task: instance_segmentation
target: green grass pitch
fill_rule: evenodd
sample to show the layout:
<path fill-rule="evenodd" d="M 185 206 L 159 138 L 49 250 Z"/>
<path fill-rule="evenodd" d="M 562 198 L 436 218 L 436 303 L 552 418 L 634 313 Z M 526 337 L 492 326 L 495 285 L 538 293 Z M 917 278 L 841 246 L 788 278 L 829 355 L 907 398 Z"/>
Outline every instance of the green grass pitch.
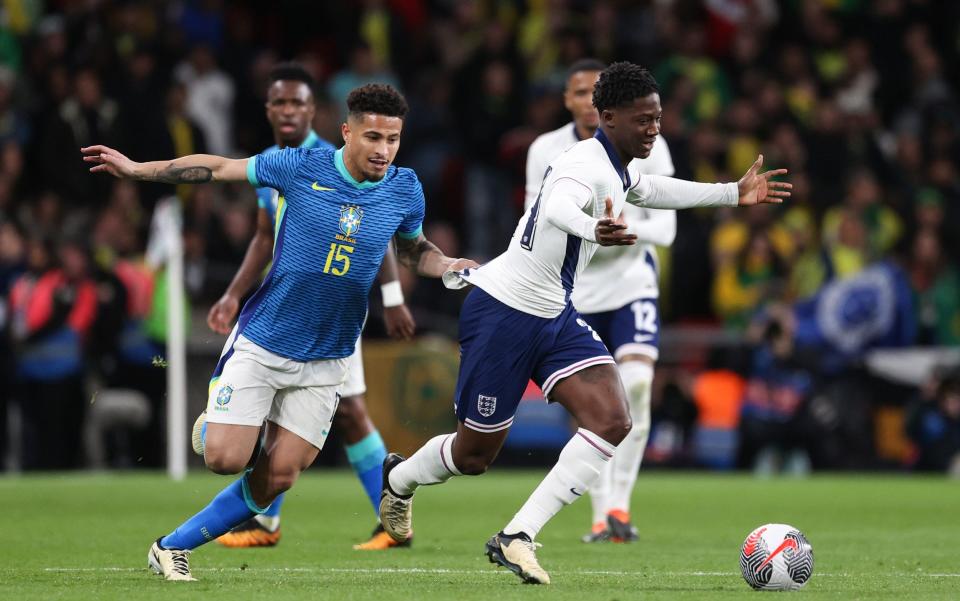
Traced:
<path fill-rule="evenodd" d="M 284 510 L 283 541 L 273 549 L 229 550 L 210 543 L 191 557 L 197 583 L 166 583 L 145 568 L 149 543 L 205 504 L 229 479 L 199 472 L 176 484 L 159 474 L 31 476 L 0 478 L 0 502 L 4 539 L 0 549 L 0 599 L 21 601 L 29 599 L 204 599 L 375 599 L 483 599 L 617 600 L 636 599 L 726 599 L 788 594 L 814 599 L 960 599 L 960 483 L 937 478 L 856 475 L 820 476 L 805 480 L 757 480 L 746 476 L 642 473 L 633 501 L 641 542 L 631 545 L 584 545 L 578 541 L 589 522 L 589 501 L 585 499 L 566 509 L 541 532 L 539 557 L 554 581 L 547 587 L 524 586 L 515 576 L 488 563 L 482 552 L 484 542 L 510 518 L 545 472 L 497 470 L 480 478 L 458 478 L 443 486 L 420 489 L 414 508 L 415 545 L 412 549 L 375 553 L 352 552 L 350 545 L 366 537 L 375 520 L 352 473 L 314 470 L 306 475 L 289 495 Z M 801 529 L 815 547 L 815 573 L 806 588 L 796 593 L 753 592 L 738 573 L 738 547 L 753 527 L 770 522 L 786 522 Z"/>

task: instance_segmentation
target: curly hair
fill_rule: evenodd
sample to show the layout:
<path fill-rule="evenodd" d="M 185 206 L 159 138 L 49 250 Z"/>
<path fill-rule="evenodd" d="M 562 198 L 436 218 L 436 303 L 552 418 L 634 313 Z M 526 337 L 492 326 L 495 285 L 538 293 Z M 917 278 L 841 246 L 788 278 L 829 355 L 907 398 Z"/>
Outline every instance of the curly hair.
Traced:
<path fill-rule="evenodd" d="M 652 75 L 647 69 L 629 62 L 615 62 L 602 71 L 593 91 L 593 105 L 600 111 L 623 106 L 637 99 L 659 92 L 659 87 Z"/>
<path fill-rule="evenodd" d="M 316 84 L 315 80 L 305 68 L 301 64 L 294 62 L 283 62 L 273 66 L 269 73 L 268 79 L 270 84 L 280 81 L 297 81 L 306 84 L 313 94 Z"/>
<path fill-rule="evenodd" d="M 346 100 L 349 114 L 355 116 L 359 116 L 366 113 L 370 113 L 404 119 L 408 111 L 408 105 L 402 94 L 389 84 L 372 83 L 353 89 L 349 94 Z"/>

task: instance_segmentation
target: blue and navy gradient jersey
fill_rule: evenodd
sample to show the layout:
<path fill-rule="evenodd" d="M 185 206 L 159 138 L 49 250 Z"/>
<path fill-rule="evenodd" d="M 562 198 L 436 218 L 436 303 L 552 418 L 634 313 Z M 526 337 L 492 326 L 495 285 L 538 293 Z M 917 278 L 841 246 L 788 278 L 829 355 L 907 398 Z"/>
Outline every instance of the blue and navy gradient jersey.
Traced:
<path fill-rule="evenodd" d="M 268 186 L 279 191 L 273 263 L 262 285 L 244 306 L 239 319 L 239 333 L 273 353 L 299 361 L 342 358 L 352 354 L 366 315 L 368 292 L 378 272 L 389 241 L 394 234 L 410 239 L 420 236 L 425 207 L 421 185 L 413 170 L 391 166 L 380 182 L 356 182 L 343 163 L 343 150 L 299 148 L 264 153 L 248 159 L 247 178 L 253 186 Z"/>
<path fill-rule="evenodd" d="M 279 202 L 279 191 L 269 187 L 259 187 L 256 191 L 258 202 L 258 207 L 266 210 L 271 220 L 275 224 L 277 206 Z M 335 149 L 334 145 L 322 138 L 311 129 L 308 135 L 299 148 Z M 276 152 L 282 149 L 276 144 L 263 151 L 264 154 Z"/>

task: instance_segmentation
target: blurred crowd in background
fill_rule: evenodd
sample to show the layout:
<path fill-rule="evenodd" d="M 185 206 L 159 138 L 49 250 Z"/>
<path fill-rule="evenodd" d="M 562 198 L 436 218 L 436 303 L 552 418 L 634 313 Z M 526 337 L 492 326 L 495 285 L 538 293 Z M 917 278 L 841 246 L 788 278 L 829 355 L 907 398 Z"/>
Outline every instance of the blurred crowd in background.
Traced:
<path fill-rule="evenodd" d="M 0 315 L 4 404 L 18 408 L 18 464 L 25 469 L 78 467 L 91 460 L 80 449 L 97 389 L 137 389 L 150 407 L 124 442 L 132 461 L 155 466 L 162 462 L 165 319 L 165 271 L 144 261 L 153 206 L 164 195 L 177 194 L 183 205 L 187 292 L 192 311 L 202 313 L 221 294 L 239 265 L 255 226 L 256 199 L 250 187 L 137 184 L 88 175 L 77 150 L 94 142 L 114 146 L 136 161 L 204 152 L 247 157 L 274 143 L 264 112 L 268 70 L 281 59 L 301 61 L 318 79 L 316 131 L 337 145 L 348 91 L 370 81 L 390 82 L 404 91 L 411 107 L 397 164 L 416 168 L 427 196 L 427 236 L 449 254 L 484 260 L 504 249 L 522 210 L 525 151 L 536 136 L 569 121 L 561 100 L 565 68 L 576 59 L 629 60 L 649 67 L 662 87 L 662 130 L 680 178 L 711 182 L 737 179 L 761 152 L 769 166 L 789 168 L 795 195 L 784 206 L 680 212 L 675 245 L 663 250 L 661 306 L 665 326 L 721 333 L 662 368 L 649 456 L 654 463 L 779 468 L 894 466 L 960 470 L 960 376 L 945 362 L 906 385 L 869 374 L 866 357 L 875 348 L 960 345 L 960 105 L 958 101 L 960 3 L 929 0 L 371 0 L 347 2 L 183 0 L 9 0 L 0 5 Z M 403 285 L 420 330 L 455 338 L 460 297 L 405 274 Z M 9 448 L 8 423 L 2 422 L 0 440 Z M 375 317 L 368 334 L 382 333 Z"/>

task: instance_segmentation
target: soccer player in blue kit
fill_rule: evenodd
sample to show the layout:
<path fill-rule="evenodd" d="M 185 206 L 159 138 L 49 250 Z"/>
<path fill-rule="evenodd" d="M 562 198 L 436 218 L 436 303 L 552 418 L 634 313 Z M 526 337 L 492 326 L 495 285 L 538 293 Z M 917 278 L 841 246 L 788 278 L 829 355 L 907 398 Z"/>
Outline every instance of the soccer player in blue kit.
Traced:
<path fill-rule="evenodd" d="M 99 145 L 83 148 L 84 160 L 95 165 L 89 171 L 108 173 L 121 178 L 170 183 L 243 182 L 277 189 L 285 199 L 278 204 L 273 263 L 263 283 L 246 303 L 214 373 L 215 383 L 211 386 L 204 457 L 208 468 L 219 474 L 243 474 L 198 513 L 150 546 L 147 565 L 168 580 L 191 581 L 189 557 L 192 550 L 267 510 L 273 500 L 293 485 L 301 472 L 314 461 L 329 432 L 339 398 L 339 390 L 367 312 L 367 296 L 391 238 L 395 238 L 399 260 L 422 276 L 441 277 L 444 273 L 476 266 L 473 261 L 447 257 L 423 236 L 424 196 L 414 171 L 393 166 L 408 105 L 397 90 L 384 84 L 369 84 L 353 90 L 347 98 L 348 118 L 342 129 L 345 145 L 341 150 L 289 148 L 244 159 L 231 159 L 213 155 L 192 155 L 173 160 L 135 163 L 114 149 Z M 267 421 L 262 450 L 251 470 L 244 470 L 260 442 L 260 427 Z"/>
<path fill-rule="evenodd" d="M 632 426 L 626 396 L 612 355 L 570 302 L 576 280 L 599 246 L 635 245 L 637 236 L 628 232 L 621 213 L 625 203 L 652 208 L 675 209 L 703 206 L 737 206 L 780 201 L 789 194 L 790 183 L 768 180 L 786 170 L 760 171 L 762 155 L 738 182 L 719 184 L 694 183 L 663 176 L 642 174 L 635 159 L 648 157 L 658 136 L 661 110 L 658 86 L 647 70 L 625 61 L 604 68 L 592 92 L 601 123 L 594 137 L 576 143 L 549 164 L 536 201 L 520 220 L 507 251 L 482 266 L 443 276 L 448 288 L 473 284 L 460 315 L 461 362 L 455 396 L 457 431 L 432 438 L 407 460 L 393 453 L 385 459 L 380 515 L 383 526 L 397 540 L 404 540 L 411 530 L 413 495 L 419 486 L 445 482 L 454 476 L 483 474 L 502 448 L 527 382 L 532 377 L 548 399 L 567 408 L 580 427 L 561 452 L 556 464 L 508 524 L 486 543 L 488 560 L 511 570 L 527 583 L 549 584 L 550 577 L 537 560 L 535 536 L 554 515 L 591 488 Z"/>
<path fill-rule="evenodd" d="M 363 395 L 366 391 L 360 341 L 358 337 L 355 351 L 348 360 L 348 375 L 340 392 L 341 396 L 334 418 L 334 425 L 344 442 L 348 460 L 355 471 L 376 514 L 382 485 L 382 462 L 387 453 L 384 442 L 367 412 Z M 295 63 L 280 63 L 270 71 L 265 112 L 277 143 L 263 152 L 273 152 L 289 147 L 334 149 L 333 145 L 319 136 L 311 127 L 315 114 L 314 79 L 303 67 Z M 210 309 L 206 323 L 215 332 L 226 335 L 231 333 L 240 308 L 240 301 L 261 278 L 272 257 L 277 209 L 280 203 L 280 192 L 267 186 L 256 189 L 258 202 L 257 231 L 250 243 L 242 264 L 224 294 Z M 404 303 L 398 277 L 396 260 L 392 246 L 385 252 L 379 275 L 383 294 L 383 316 L 388 334 L 396 338 L 409 339 L 415 329 L 413 318 Z M 218 543 L 231 547 L 273 546 L 280 540 L 280 512 L 284 496 L 279 495 L 265 514 L 255 516 L 217 539 Z M 358 550 L 380 550 L 408 546 L 411 541 L 398 542 L 385 533 L 378 521 L 371 539 L 353 546 Z M 193 447 L 196 454 L 203 455 L 206 414 L 205 410 L 196 421 L 193 431 Z"/>

